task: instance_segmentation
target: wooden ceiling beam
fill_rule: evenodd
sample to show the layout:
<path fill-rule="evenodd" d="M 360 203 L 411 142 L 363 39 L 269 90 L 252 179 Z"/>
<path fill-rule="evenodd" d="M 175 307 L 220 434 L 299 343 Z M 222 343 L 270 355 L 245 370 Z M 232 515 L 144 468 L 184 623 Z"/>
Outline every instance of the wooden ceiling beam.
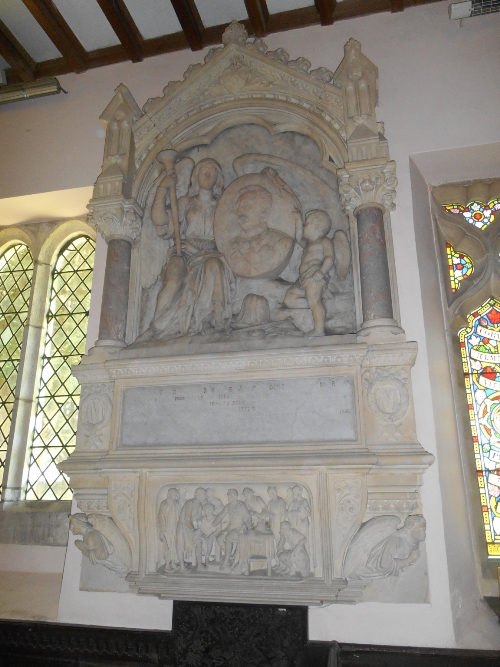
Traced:
<path fill-rule="evenodd" d="M 143 39 L 124 1 L 125 0 L 97 0 L 99 5 L 120 41 L 127 54 L 129 59 L 133 62 L 139 62 L 143 60 Z"/>
<path fill-rule="evenodd" d="M 21 82 L 30 82 L 36 79 L 35 69 L 36 65 L 34 61 L 2 21 L 0 21 L 0 54 L 8 63 Z"/>
<path fill-rule="evenodd" d="M 403 11 L 405 7 L 405 3 L 404 0 L 390 0 L 391 9 L 391 13 L 395 13 Z"/>
<path fill-rule="evenodd" d="M 203 24 L 194 0 L 170 0 L 175 11 L 180 24 L 192 51 L 202 50 L 204 44 L 204 34 L 205 32 Z"/>
<path fill-rule="evenodd" d="M 440 0 L 344 0 L 336 5 L 333 19 L 335 21 L 382 12 L 391 12 L 391 2 L 401 2 L 404 7 L 436 3 Z M 289 11 L 271 14 L 267 23 L 267 33 L 272 34 L 320 24 L 320 16 L 314 5 Z M 183 50 L 191 46 L 184 31 L 142 41 L 142 50 L 145 58 Z M 129 55 L 122 44 L 87 52 L 87 69 L 119 63 L 129 60 Z M 21 51 L 25 53 L 37 78 L 55 77 L 72 71 L 64 57 L 35 64 L 16 39 L 15 43 Z M 202 29 L 202 41 L 204 47 L 220 44 L 227 23 Z M 21 76 L 21 68 L 13 68 L 6 71 L 8 84 L 20 83 L 25 80 Z M 13 60 L 6 57 L 7 50 L 2 53 L 2 37 L 0 28 L 0 53 L 12 66 Z M 250 20 L 243 21 L 247 30 L 252 31 Z"/>
<path fill-rule="evenodd" d="M 73 71 L 78 72 L 86 71 L 86 53 L 83 47 L 57 8 L 54 4 L 52 0 L 23 0 L 24 4 L 37 21 L 47 35 L 70 65 Z"/>
<path fill-rule="evenodd" d="M 267 6 L 266 0 L 245 0 L 245 4 L 250 23 L 254 34 L 257 37 L 264 37 L 267 33 L 267 23 L 269 19 L 269 12 Z"/>
<path fill-rule="evenodd" d="M 334 16 L 336 8 L 336 0 L 314 0 L 315 6 L 318 13 L 319 13 L 321 25 L 332 25 L 334 21 Z"/>

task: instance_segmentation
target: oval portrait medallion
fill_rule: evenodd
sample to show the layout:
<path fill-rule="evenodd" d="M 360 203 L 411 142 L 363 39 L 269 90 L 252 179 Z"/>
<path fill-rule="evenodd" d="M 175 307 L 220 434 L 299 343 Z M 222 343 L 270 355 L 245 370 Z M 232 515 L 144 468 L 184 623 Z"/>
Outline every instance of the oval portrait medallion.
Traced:
<path fill-rule="evenodd" d="M 242 277 L 257 278 L 276 278 L 285 269 L 293 252 L 297 231 L 302 225 L 302 215 L 300 202 L 292 190 L 273 168 L 267 167 L 261 173 L 247 174 L 238 178 L 230 184 L 224 192 L 216 208 L 214 226 L 214 234 L 217 247 L 224 256 L 234 273 Z"/>

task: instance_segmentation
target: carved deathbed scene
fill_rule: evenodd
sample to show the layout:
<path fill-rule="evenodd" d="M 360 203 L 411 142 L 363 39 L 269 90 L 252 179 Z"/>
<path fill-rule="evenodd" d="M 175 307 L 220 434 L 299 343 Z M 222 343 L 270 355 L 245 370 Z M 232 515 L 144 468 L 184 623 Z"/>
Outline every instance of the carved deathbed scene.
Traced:
<path fill-rule="evenodd" d="M 69 524 L 81 555 L 80 589 L 145 594 L 162 598 L 315 605 L 366 601 L 427 603 L 425 528 L 419 489 L 432 458 L 416 440 L 410 373 L 418 352 L 399 325 L 389 219 L 397 182 L 382 124 L 377 121 L 378 72 L 354 39 L 345 44 L 345 57 L 334 73 L 323 67 L 313 69 L 305 56 L 292 60 L 283 48 L 270 52 L 262 39 L 249 40 L 244 27 L 234 21 L 224 33 L 223 46 L 209 50 L 204 63 L 189 66 L 183 81 L 169 82 L 161 97 L 149 99 L 142 110 L 122 84 L 101 117 L 107 129 L 103 170 L 95 185 L 89 217 L 108 244 L 99 340 L 73 371 L 82 386 L 76 450 L 60 467 L 70 478 L 76 504 Z"/>

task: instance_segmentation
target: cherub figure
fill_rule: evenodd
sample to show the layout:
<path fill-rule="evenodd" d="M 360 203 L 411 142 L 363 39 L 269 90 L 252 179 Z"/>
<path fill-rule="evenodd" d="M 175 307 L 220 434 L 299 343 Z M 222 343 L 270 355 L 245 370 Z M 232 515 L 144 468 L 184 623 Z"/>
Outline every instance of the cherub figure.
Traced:
<path fill-rule="evenodd" d="M 317 336 L 325 336 L 325 326 L 326 310 L 322 300 L 323 293 L 328 284 L 327 277 L 335 263 L 334 246 L 332 240 L 326 236 L 331 228 L 331 219 L 325 211 L 319 210 L 312 210 L 306 216 L 303 237 L 307 242 L 302 258 L 299 271 L 299 277 L 295 284 L 287 290 L 284 301 L 285 306 L 289 308 L 310 308 L 313 316 L 314 328 L 310 335 Z"/>

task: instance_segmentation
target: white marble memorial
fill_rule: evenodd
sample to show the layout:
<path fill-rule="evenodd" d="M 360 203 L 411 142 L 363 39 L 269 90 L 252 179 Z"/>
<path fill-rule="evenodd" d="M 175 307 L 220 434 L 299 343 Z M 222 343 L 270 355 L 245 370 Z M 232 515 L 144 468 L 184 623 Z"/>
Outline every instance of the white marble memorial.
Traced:
<path fill-rule="evenodd" d="M 146 594 L 163 598 L 292 604 L 350 603 L 367 601 L 428 602 L 424 527 L 419 490 L 425 470 L 434 460 L 416 440 L 410 373 L 418 352 L 399 326 L 389 222 L 397 181 L 382 126 L 377 120 L 378 71 L 352 39 L 345 45 L 345 57 L 334 73 L 323 67 L 311 71 L 307 58 L 291 59 L 283 49 L 270 52 L 261 39 L 249 40 L 243 25 L 233 22 L 223 35 L 224 46 L 211 49 L 204 60 L 140 109 L 122 84 L 101 117 L 107 129 L 103 167 L 89 205 L 90 219 L 109 243 L 99 340 L 74 373 L 82 387 L 76 450 L 60 467 L 69 475 L 79 510 L 70 523 L 83 559 L 80 589 Z"/>
<path fill-rule="evenodd" d="M 120 435 L 120 447 L 227 444 L 356 441 L 355 403 L 352 378 L 339 376 L 328 377 L 288 379 L 265 381 L 209 383 L 129 388 L 124 391 Z"/>

